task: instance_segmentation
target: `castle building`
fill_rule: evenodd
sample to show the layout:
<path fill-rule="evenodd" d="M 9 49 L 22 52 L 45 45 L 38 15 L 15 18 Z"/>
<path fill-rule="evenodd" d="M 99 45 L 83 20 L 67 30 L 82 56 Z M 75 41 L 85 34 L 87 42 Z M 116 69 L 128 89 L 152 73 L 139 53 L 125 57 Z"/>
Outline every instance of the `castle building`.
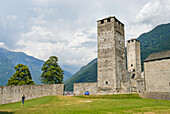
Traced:
<path fill-rule="evenodd" d="M 132 91 L 136 91 L 137 87 L 137 80 L 141 79 L 141 57 L 140 46 L 140 42 L 136 39 L 131 39 L 127 41 L 127 70 L 130 74 L 131 88 Z"/>
<path fill-rule="evenodd" d="M 165 92 L 167 92 L 165 93 L 170 92 L 170 50 L 169 51 L 165 51 L 156 53 L 154 53 L 148 56 L 144 61 L 144 65 L 145 81 L 145 91 L 148 92 L 163 92 L 161 93 Z M 169 99 L 170 97 L 170 93 L 169 94 Z"/>
<path fill-rule="evenodd" d="M 97 78 L 97 82 L 83 83 L 74 83 L 74 95 L 100 95 L 104 94 L 125 93 L 135 91 L 139 92 L 144 98 L 152 98 L 169 99 L 170 93 L 169 95 L 170 89 L 170 75 L 169 77 L 170 72 L 169 67 L 170 69 L 170 51 L 156 53 L 149 56 L 144 62 L 144 72 L 141 73 L 141 61 L 140 42 L 136 39 L 131 39 L 127 41 L 127 70 L 126 70 L 125 47 L 124 24 L 114 17 L 108 17 L 101 20 L 97 21 L 97 36 L 98 44 L 97 48 L 98 52 Z"/>

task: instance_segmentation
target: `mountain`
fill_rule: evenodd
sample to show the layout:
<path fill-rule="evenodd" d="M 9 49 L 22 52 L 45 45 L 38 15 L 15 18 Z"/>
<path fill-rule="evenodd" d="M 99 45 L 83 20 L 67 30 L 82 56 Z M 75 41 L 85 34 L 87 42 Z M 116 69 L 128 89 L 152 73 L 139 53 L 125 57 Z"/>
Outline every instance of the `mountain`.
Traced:
<path fill-rule="evenodd" d="M 31 56 L 29 56 L 22 52 L 15 52 L 7 50 L 6 49 L 0 48 L 0 80 L 1 78 L 0 83 L 1 87 L 3 85 L 7 85 L 7 82 L 10 77 L 14 75 L 12 74 L 15 73 L 15 68 L 13 67 L 20 63 L 28 66 L 32 76 L 33 80 L 36 84 L 41 84 L 41 83 L 39 79 L 39 78 L 41 74 L 41 68 L 44 63 L 44 61 L 42 60 L 40 60 Z M 64 71 L 64 80 L 65 80 L 72 76 L 72 74 L 65 70 Z"/>
<path fill-rule="evenodd" d="M 141 59 L 142 61 L 146 59 L 151 53 L 159 52 L 163 51 L 170 50 L 170 23 L 166 24 L 163 24 L 156 27 L 152 30 L 146 33 L 142 34 L 137 38 L 140 42 L 141 46 Z M 88 82 L 96 82 L 97 80 L 97 59 L 94 59 L 94 60 L 85 66 L 81 68 L 78 72 L 69 79 L 64 82 L 66 86 L 66 90 L 68 91 L 72 91 L 73 89 L 73 83 Z M 143 61 L 142 63 L 142 70 L 143 68 Z"/>
<path fill-rule="evenodd" d="M 73 90 L 73 83 L 77 82 L 75 83 L 90 82 L 95 82 L 97 79 L 97 59 L 95 59 L 93 60 L 85 66 L 84 66 L 74 75 L 63 83 L 66 85 L 66 90 L 71 91 Z"/>

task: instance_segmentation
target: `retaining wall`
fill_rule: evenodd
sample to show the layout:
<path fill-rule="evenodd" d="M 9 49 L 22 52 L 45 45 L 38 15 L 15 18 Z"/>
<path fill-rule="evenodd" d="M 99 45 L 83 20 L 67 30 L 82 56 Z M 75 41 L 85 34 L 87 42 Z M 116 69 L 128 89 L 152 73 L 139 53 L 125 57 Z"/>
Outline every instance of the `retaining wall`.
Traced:
<path fill-rule="evenodd" d="M 166 100 L 170 100 L 170 92 L 145 92 L 147 93 L 142 93 L 138 94 L 140 95 L 140 97 L 144 98 L 155 99 Z"/>

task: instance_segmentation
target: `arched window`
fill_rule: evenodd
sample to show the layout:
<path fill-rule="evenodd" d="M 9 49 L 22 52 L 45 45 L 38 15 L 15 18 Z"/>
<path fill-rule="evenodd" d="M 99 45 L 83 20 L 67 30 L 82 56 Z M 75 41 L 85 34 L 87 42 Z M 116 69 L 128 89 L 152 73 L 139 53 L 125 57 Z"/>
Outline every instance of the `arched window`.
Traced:
<path fill-rule="evenodd" d="M 86 90 L 85 95 L 90 95 L 88 90 L 87 92 Z"/>

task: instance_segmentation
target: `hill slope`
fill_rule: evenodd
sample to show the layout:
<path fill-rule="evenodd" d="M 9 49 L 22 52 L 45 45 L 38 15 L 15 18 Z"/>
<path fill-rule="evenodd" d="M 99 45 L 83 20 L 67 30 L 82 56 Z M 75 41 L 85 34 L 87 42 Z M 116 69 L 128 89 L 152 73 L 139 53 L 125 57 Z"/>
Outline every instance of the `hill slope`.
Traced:
<path fill-rule="evenodd" d="M 16 52 L 5 50 L 7 49 L 0 48 L 0 80 L 1 78 L 0 82 L 0 86 L 5 85 L 6 85 L 8 80 L 15 72 L 14 66 L 20 63 L 28 66 L 32 76 L 33 80 L 36 84 L 41 84 L 39 78 L 41 74 L 41 68 L 44 63 L 44 61 L 42 60 L 40 60 L 31 56 L 29 56 L 22 52 Z M 64 78 L 65 80 L 69 78 L 69 77 L 73 75 L 72 74 L 68 72 L 65 69 L 64 72 Z"/>
<path fill-rule="evenodd" d="M 159 52 L 167 50 L 170 50 L 170 23 L 166 24 L 163 24 L 156 27 L 152 30 L 139 36 L 137 39 L 140 41 L 141 45 L 141 59 L 142 61 L 146 59 L 151 53 Z M 73 90 L 73 83 L 86 82 L 96 82 L 97 80 L 97 59 L 93 59 L 94 62 L 89 66 L 89 64 L 84 67 L 86 67 L 86 71 L 85 71 L 81 68 L 78 72 L 69 79 L 65 81 L 66 86 L 66 90 L 71 91 Z M 86 79 L 90 79 L 88 78 L 92 79 L 87 81 Z M 143 61 L 142 64 L 143 66 Z"/>
<path fill-rule="evenodd" d="M 141 35 L 137 38 L 140 41 L 141 45 L 141 59 L 142 61 L 146 59 L 151 53 L 159 52 L 163 51 L 170 50 L 170 23 L 166 24 L 163 24 L 156 27 L 152 30 L 147 33 L 145 33 Z M 143 66 L 143 61 L 142 64 Z"/>

